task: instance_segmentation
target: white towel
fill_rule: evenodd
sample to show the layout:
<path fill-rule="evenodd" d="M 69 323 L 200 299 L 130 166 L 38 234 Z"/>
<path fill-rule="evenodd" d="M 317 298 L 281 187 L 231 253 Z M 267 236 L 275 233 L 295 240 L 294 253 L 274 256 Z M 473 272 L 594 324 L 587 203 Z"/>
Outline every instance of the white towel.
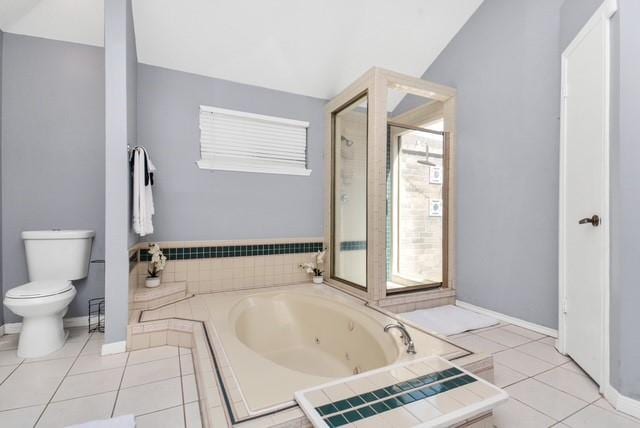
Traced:
<path fill-rule="evenodd" d="M 151 180 L 145 186 L 145 158 L 147 162 L 148 172 L 150 174 L 156 170 L 144 148 L 140 147 L 136 147 L 133 151 L 133 190 L 132 194 L 133 202 L 133 208 L 132 219 L 134 232 L 142 236 L 153 233 L 153 228 L 152 217 L 155 213 L 153 200 Z"/>
<path fill-rule="evenodd" d="M 69 428 L 135 428 L 135 420 L 133 415 L 126 415 L 104 420 L 97 420 L 66 427 Z"/>

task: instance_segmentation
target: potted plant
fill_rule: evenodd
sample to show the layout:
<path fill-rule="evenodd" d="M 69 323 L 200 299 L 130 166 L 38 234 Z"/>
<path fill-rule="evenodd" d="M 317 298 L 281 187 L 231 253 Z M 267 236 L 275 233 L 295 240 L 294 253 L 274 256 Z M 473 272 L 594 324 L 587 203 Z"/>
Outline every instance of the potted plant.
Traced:
<path fill-rule="evenodd" d="M 318 284 L 323 284 L 323 270 L 322 268 L 324 260 L 324 256 L 326 252 L 326 249 L 315 254 L 314 258 L 314 262 L 310 262 L 299 265 L 303 269 L 308 273 L 313 275 L 313 283 Z"/>
<path fill-rule="evenodd" d="M 145 286 L 149 288 L 153 288 L 160 285 L 160 279 L 159 275 L 161 271 L 165 268 L 167 259 L 157 243 L 153 243 L 149 245 L 149 249 L 148 251 L 151 257 L 148 268 L 148 275 L 145 281 Z"/>

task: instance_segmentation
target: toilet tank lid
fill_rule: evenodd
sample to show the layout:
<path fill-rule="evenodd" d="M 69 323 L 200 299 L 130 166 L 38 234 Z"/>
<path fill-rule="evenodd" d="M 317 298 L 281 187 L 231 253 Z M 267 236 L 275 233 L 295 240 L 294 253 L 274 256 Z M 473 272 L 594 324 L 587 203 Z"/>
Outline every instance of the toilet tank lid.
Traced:
<path fill-rule="evenodd" d="M 67 230 L 53 229 L 51 230 L 27 231 L 22 231 L 22 239 L 27 240 L 36 240 L 41 239 L 45 240 L 66 239 L 83 239 L 95 237 L 95 232 L 91 230 Z"/>
<path fill-rule="evenodd" d="M 61 293 L 67 291 L 73 287 L 71 281 L 65 280 L 45 280 L 41 281 L 35 281 L 7 290 L 6 297 L 13 298 L 31 298 L 49 296 Z"/>

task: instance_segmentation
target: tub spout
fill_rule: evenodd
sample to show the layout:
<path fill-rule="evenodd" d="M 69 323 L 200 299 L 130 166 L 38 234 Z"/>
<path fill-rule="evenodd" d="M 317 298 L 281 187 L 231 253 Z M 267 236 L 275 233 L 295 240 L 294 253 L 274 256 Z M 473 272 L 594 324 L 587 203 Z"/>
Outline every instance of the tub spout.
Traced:
<path fill-rule="evenodd" d="M 394 328 L 399 329 L 401 333 L 401 339 L 403 340 L 403 344 L 407 347 L 407 353 L 411 354 L 415 354 L 416 352 L 414 343 L 412 339 L 405 326 L 400 322 L 396 323 L 388 324 L 384 327 L 384 331 L 387 332 Z"/>

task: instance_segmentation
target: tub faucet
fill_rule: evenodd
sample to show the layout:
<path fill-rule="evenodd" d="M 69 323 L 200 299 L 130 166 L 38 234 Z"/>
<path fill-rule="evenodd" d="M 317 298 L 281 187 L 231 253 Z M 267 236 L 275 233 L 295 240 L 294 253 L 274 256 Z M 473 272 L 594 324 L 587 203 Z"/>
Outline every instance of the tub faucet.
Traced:
<path fill-rule="evenodd" d="M 388 324 L 384 327 L 384 331 L 387 332 L 391 329 L 396 328 L 400 330 L 401 334 L 400 338 L 403 340 L 403 344 L 407 347 L 407 353 L 411 354 L 415 354 L 416 352 L 414 343 L 412 339 L 405 326 L 400 322 Z"/>

